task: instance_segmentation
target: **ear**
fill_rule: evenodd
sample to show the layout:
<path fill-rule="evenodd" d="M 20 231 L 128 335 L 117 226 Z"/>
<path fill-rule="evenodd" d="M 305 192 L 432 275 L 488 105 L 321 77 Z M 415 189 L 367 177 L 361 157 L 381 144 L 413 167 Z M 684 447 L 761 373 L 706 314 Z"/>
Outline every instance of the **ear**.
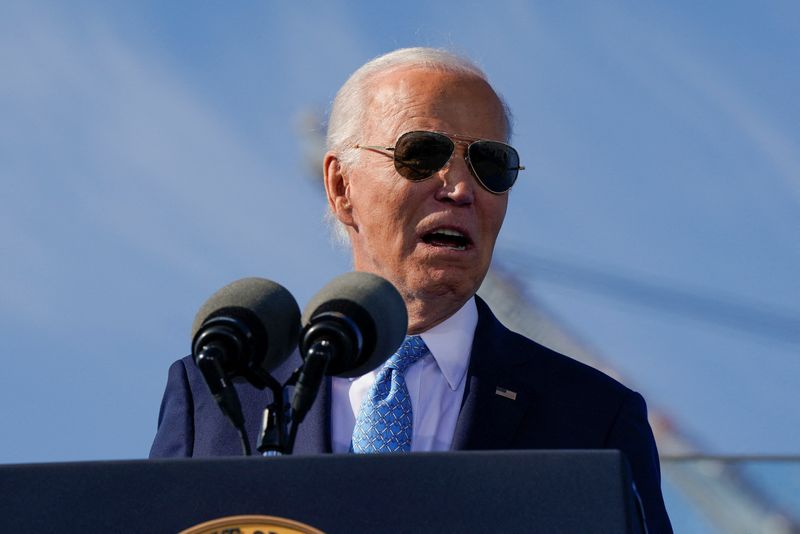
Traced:
<path fill-rule="evenodd" d="M 329 151 L 325 156 L 323 166 L 324 182 L 329 209 L 340 222 L 348 226 L 355 227 L 352 212 L 352 207 L 350 199 L 350 181 L 348 176 L 343 172 L 341 163 L 337 155 Z"/>

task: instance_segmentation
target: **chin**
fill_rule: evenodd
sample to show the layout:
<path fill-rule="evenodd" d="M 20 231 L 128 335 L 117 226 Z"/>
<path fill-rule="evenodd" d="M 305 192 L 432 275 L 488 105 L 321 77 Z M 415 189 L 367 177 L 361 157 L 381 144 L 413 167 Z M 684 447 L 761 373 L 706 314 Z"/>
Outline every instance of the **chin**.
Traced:
<path fill-rule="evenodd" d="M 421 283 L 422 289 L 421 293 L 431 296 L 443 297 L 449 295 L 461 298 L 465 300 L 472 296 L 477 290 L 484 276 L 479 276 L 475 273 L 466 273 L 459 269 L 450 267 L 451 268 L 433 269 L 429 271 L 427 279 Z"/>

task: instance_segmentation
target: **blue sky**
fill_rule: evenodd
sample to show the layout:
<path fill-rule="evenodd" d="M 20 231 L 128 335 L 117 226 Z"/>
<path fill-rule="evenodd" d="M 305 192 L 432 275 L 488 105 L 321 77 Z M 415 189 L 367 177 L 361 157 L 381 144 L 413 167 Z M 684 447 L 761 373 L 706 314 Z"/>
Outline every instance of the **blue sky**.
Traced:
<path fill-rule="evenodd" d="M 324 111 L 348 73 L 370 58 L 401 46 L 442 46 L 470 56 L 484 68 L 512 108 L 516 121 L 514 141 L 527 167 L 514 189 L 495 260 L 525 278 L 530 295 L 621 371 L 652 403 L 670 414 L 704 451 L 730 453 L 800 453 L 800 342 L 800 106 L 800 8 L 793 2 L 552 3 L 548 2 L 382 3 L 11 2 L 0 8 L 0 337 L 5 370 L 0 376 L 3 427 L 17 429 L 0 447 L 0 463 L 144 457 L 149 449 L 169 363 L 188 352 L 190 322 L 201 303 L 216 289 L 241 276 L 265 276 L 291 289 L 301 306 L 333 276 L 349 269 L 347 255 L 331 246 L 323 223 L 318 171 L 304 159 L 305 114 Z M 662 293 L 621 291 L 605 274 L 663 287 Z M 589 283 L 574 270 L 600 277 Z"/>

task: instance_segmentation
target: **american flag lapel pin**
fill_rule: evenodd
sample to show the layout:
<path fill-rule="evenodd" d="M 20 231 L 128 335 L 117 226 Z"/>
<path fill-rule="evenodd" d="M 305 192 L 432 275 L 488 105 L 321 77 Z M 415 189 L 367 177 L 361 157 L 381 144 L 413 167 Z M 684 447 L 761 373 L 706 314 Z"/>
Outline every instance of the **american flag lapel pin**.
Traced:
<path fill-rule="evenodd" d="M 496 387 L 495 393 L 500 396 L 507 398 L 511 400 L 516 400 L 517 394 L 516 392 L 500 387 Z"/>

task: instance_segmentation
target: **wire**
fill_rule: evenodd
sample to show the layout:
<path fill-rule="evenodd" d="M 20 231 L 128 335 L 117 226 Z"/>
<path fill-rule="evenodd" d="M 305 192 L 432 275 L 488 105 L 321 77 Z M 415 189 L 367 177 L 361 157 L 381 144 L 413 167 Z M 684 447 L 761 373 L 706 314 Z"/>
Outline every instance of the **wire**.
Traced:
<path fill-rule="evenodd" d="M 778 341 L 794 344 L 800 343 L 800 312 L 776 309 L 773 305 L 745 300 L 738 296 L 715 293 L 699 288 L 682 287 L 674 281 L 658 281 L 653 277 L 631 275 L 612 267 L 602 267 L 574 259 L 567 259 L 533 254 L 518 248 L 502 248 L 499 266 L 521 266 L 526 272 L 517 274 L 527 279 L 544 280 L 574 289 L 580 288 L 618 300 L 624 300 L 664 312 L 671 312 L 681 316 L 718 324 L 740 332 L 744 331 Z"/>
<path fill-rule="evenodd" d="M 289 435 L 287 441 L 285 454 L 292 454 L 299 425 L 294 418 L 290 423 L 289 431 Z"/>
<path fill-rule="evenodd" d="M 691 462 L 708 461 L 726 463 L 745 463 L 768 462 L 777 462 L 800 463 L 800 455 L 794 454 L 780 455 L 782 454 L 718 454 L 688 453 L 686 454 L 670 454 L 660 455 L 660 460 L 666 462 Z"/>
<path fill-rule="evenodd" d="M 239 434 L 242 446 L 244 456 L 251 456 L 252 454 L 249 438 L 245 426 L 236 427 Z"/>

